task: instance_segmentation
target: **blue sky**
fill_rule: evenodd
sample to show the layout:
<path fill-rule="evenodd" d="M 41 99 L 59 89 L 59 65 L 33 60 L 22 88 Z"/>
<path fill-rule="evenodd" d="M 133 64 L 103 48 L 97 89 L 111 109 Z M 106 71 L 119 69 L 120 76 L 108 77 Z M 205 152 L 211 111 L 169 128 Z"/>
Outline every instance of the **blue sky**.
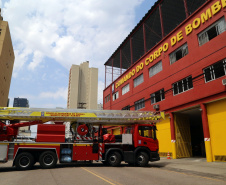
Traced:
<path fill-rule="evenodd" d="M 24 0 L 0 0 L 0 6 L 2 10 L 3 19 L 9 23 L 10 30 L 14 49 L 15 60 L 9 96 L 10 98 L 10 106 L 12 106 L 14 97 L 28 98 L 31 107 L 39 107 L 50 108 L 61 107 L 66 108 L 67 102 L 68 79 L 70 66 L 73 64 L 79 64 L 85 61 L 90 61 L 90 67 L 95 67 L 99 69 L 98 88 L 98 103 L 102 103 L 102 93 L 104 86 L 104 64 L 107 60 L 126 37 L 152 6 L 155 1 L 151 0 L 125 0 L 121 1 L 109 0 L 82 0 L 84 1 L 76 0 L 34 0 L 30 1 Z"/>

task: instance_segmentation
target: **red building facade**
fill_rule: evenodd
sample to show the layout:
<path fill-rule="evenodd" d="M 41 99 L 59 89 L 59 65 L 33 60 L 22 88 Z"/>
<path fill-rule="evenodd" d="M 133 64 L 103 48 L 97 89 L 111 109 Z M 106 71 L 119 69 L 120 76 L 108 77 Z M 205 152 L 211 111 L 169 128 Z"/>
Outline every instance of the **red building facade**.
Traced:
<path fill-rule="evenodd" d="M 205 1 L 189 16 L 188 8 L 189 0 L 179 1 L 177 2 L 183 2 L 186 17 L 182 22 L 166 35 L 164 32 L 167 25 L 163 19 L 163 5 L 164 1 L 159 1 L 153 6 L 151 10 L 131 33 L 129 38 L 130 44 L 130 54 L 134 51 L 131 39 L 143 25 L 143 34 L 144 54 L 137 61 L 133 62 L 133 55 L 131 55 L 131 65 L 126 69 L 123 65 L 123 51 L 126 41 L 118 48 L 120 59 L 119 65 L 114 65 L 114 54 L 105 65 L 107 71 L 112 65 L 112 82 L 104 91 L 104 109 L 118 110 L 122 109 L 137 110 L 164 111 L 167 115 L 165 120 L 157 124 L 160 147 L 160 155 L 165 156 L 169 150 L 174 158 L 198 156 L 207 158 L 207 161 L 222 161 L 226 160 L 226 150 L 221 149 L 225 143 L 222 129 L 226 128 L 223 120 L 226 118 L 226 61 L 226 25 L 225 20 L 226 4 L 226 0 L 219 0 Z M 147 45 L 145 22 L 149 16 L 153 15 L 158 10 L 159 14 L 159 22 L 161 26 L 162 39 L 147 52 Z M 116 80 L 113 76 L 113 70 L 118 67 L 121 74 Z M 168 0 L 165 6 L 171 2 Z"/>

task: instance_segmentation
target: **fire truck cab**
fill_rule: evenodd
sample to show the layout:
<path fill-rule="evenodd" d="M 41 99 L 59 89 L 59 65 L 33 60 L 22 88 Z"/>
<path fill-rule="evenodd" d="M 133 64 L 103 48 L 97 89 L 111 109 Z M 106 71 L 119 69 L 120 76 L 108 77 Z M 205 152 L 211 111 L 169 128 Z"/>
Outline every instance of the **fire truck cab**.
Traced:
<path fill-rule="evenodd" d="M 13 159 L 13 165 L 19 170 L 24 170 L 31 169 L 36 162 L 39 162 L 42 168 L 52 168 L 58 163 L 71 163 L 79 161 L 101 161 L 104 165 L 119 166 L 123 160 L 127 163 L 139 166 L 146 166 L 149 161 L 155 161 L 160 160 L 158 152 L 159 148 L 158 141 L 156 137 L 156 127 L 155 123 L 164 118 L 164 113 L 159 113 L 136 111 L 105 111 L 61 109 L 40 109 L 18 108 L 0 108 L 0 162 L 6 162 Z M 37 125 L 37 136 L 33 139 L 21 139 L 18 135 L 18 128 L 30 125 Z M 125 131 L 123 134 L 115 135 L 107 133 L 105 126 L 123 126 Z M 43 124 L 50 121 L 56 124 Z M 66 129 L 68 124 L 70 129 Z"/>
<path fill-rule="evenodd" d="M 103 142 L 105 146 L 104 161 L 105 164 L 108 164 L 112 166 L 117 166 L 122 162 L 120 161 L 125 161 L 126 163 L 133 164 L 139 166 L 145 166 L 147 165 L 149 161 L 156 161 L 160 160 L 158 152 L 159 148 L 158 141 L 156 137 L 156 126 L 153 124 L 135 124 L 137 123 L 130 125 L 130 132 L 125 134 L 113 136 L 117 138 L 119 138 L 114 142 L 109 143 L 107 139 Z"/>

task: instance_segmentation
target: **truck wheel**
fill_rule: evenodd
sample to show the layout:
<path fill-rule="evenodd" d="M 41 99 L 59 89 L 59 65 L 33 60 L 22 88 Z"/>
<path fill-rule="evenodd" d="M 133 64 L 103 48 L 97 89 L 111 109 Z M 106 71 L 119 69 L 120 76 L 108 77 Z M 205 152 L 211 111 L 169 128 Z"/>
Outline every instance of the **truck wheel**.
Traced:
<path fill-rule="evenodd" d="M 133 162 L 129 162 L 128 165 L 130 166 L 134 166 L 134 163 Z"/>
<path fill-rule="evenodd" d="M 18 154 L 18 155 L 15 160 L 15 165 L 18 170 L 26 170 L 31 169 L 34 163 L 34 158 L 32 154 L 27 152 L 25 152 Z"/>
<path fill-rule="evenodd" d="M 57 162 L 57 158 L 56 153 L 55 153 L 51 151 L 46 151 L 42 153 L 39 158 L 39 162 L 42 167 L 43 168 L 47 169 L 55 167 L 55 166 Z"/>
<path fill-rule="evenodd" d="M 118 152 L 114 152 L 112 153 L 108 156 L 108 164 L 111 166 L 115 167 L 120 165 L 121 163 L 121 159 L 122 161 L 121 156 Z"/>
<path fill-rule="evenodd" d="M 100 161 L 104 164 L 102 165 L 108 166 L 109 165 L 108 161 Z"/>
<path fill-rule="evenodd" d="M 137 155 L 136 162 L 137 166 L 144 167 L 148 165 L 149 159 L 149 158 L 146 152 L 141 152 Z"/>

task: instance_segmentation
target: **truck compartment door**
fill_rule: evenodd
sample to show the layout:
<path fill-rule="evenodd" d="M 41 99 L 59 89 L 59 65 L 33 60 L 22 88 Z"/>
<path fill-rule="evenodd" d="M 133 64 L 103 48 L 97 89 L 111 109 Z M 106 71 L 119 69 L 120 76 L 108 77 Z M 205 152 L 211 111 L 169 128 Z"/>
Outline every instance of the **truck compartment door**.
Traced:
<path fill-rule="evenodd" d="M 98 160 L 98 153 L 94 153 L 93 150 L 93 144 L 74 144 L 73 147 L 73 154 L 72 159 L 73 161 L 77 161 L 82 160 L 80 161 L 87 160 Z"/>

